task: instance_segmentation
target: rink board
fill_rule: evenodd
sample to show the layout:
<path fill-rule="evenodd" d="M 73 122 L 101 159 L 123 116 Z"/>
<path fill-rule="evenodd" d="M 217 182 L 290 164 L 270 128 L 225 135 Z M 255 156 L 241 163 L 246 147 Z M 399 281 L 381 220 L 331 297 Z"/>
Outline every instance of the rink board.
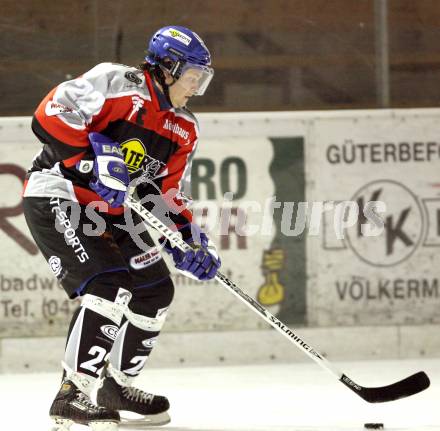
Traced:
<path fill-rule="evenodd" d="M 148 360 L 148 369 L 154 368 L 245 365 L 266 364 L 288 364 L 311 363 L 311 359 L 275 331 L 267 329 L 222 331 L 163 332 L 157 345 Z M 320 328 L 316 327 L 295 329 L 295 333 L 335 364 L 341 361 L 352 360 L 367 360 L 388 359 L 399 360 L 411 358 L 418 359 L 440 357 L 440 342 L 437 325 L 419 325 L 415 326 L 361 326 Z M 0 374 L 58 371 L 60 367 L 60 359 L 64 355 L 65 336 L 48 336 L 27 338 L 4 338 L 0 340 Z M 317 373 L 327 375 L 321 368 L 313 364 Z"/>
<path fill-rule="evenodd" d="M 224 272 L 252 296 L 257 298 L 283 321 L 294 325 L 319 327 L 381 325 L 416 325 L 438 323 L 440 294 L 435 268 L 439 265 L 440 227 L 439 163 L 440 109 L 416 110 L 200 114 L 201 138 L 193 168 L 193 196 L 197 203 L 194 208 L 197 220 L 207 225 L 222 255 Z M 37 252 L 24 221 L 20 199 L 23 175 L 40 146 L 30 131 L 30 119 L 22 117 L 0 119 L 0 177 L 2 192 L 0 199 L 0 329 L 0 337 L 41 336 L 62 335 L 75 304 L 67 300 L 44 260 Z M 253 330 L 265 327 L 264 323 L 234 298 L 213 283 L 204 286 L 175 274 L 176 296 L 166 327 L 167 331 Z M 361 221 L 341 231 L 335 224 L 339 216 L 337 204 L 350 200 L 362 204 L 375 198 L 387 204 L 386 224 L 381 235 L 374 237 L 359 236 Z M 312 202 L 331 202 L 333 206 L 321 216 L 311 215 Z M 296 213 L 298 202 L 308 202 L 306 230 L 301 233 L 300 214 Z M 230 216 L 222 233 L 218 219 L 229 211 Z M 270 211 L 272 196 L 281 206 Z M 232 200 L 225 199 L 224 193 L 230 191 L 234 193 Z M 343 213 L 350 220 L 351 207 Z"/>

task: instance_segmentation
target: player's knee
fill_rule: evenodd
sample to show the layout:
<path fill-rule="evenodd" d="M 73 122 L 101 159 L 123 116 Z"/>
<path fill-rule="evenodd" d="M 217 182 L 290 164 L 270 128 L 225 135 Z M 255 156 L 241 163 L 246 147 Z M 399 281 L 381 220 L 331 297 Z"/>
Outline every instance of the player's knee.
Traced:
<path fill-rule="evenodd" d="M 128 304 L 130 302 L 132 295 L 129 290 L 133 287 L 130 275 L 126 272 L 121 271 L 119 272 L 103 273 L 98 275 L 91 280 L 86 287 L 81 306 L 113 321 L 116 325 L 120 325 Z"/>
<path fill-rule="evenodd" d="M 170 276 L 168 276 L 159 281 L 149 285 L 135 286 L 133 290 L 133 295 L 130 304 L 130 308 L 132 312 L 152 317 L 155 317 L 157 313 L 169 307 L 174 297 L 174 285 Z"/>
<path fill-rule="evenodd" d="M 114 302 L 117 296 L 119 288 L 122 288 L 128 291 L 132 291 L 132 279 L 128 271 L 117 271 L 115 272 L 110 272 L 102 273 L 97 275 L 87 283 L 84 293 L 93 295 Z"/>

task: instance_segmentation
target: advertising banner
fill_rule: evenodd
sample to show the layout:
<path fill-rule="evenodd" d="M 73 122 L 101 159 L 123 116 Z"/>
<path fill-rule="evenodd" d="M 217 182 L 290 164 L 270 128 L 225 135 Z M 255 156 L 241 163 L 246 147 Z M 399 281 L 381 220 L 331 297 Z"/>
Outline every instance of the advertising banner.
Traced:
<path fill-rule="evenodd" d="M 438 117 L 433 115 L 419 115 L 414 110 L 412 115 L 358 116 L 343 118 L 327 118 L 315 123 L 309 137 L 309 156 L 306 174 L 311 184 L 307 191 L 309 201 L 327 202 L 323 212 L 320 235 L 308 236 L 309 306 L 308 322 L 321 326 L 334 325 L 374 325 L 439 323 L 440 289 L 437 269 L 440 263 L 440 183 L 439 179 L 440 157 L 440 129 Z"/>
<path fill-rule="evenodd" d="M 417 325 L 439 322 L 440 288 L 436 269 L 439 265 L 440 235 L 440 181 L 438 177 L 440 158 L 440 110 L 361 111 L 307 113 L 201 114 L 202 135 L 192 167 L 192 208 L 196 221 L 203 226 L 216 245 L 222 260 L 222 271 L 243 289 L 284 322 L 297 326 Z M 32 240 L 22 213 L 21 192 L 25 173 L 40 145 L 29 130 L 30 118 L 1 120 L 0 138 L 0 337 L 64 334 L 70 317 L 79 302 L 69 300 Z M 266 327 L 265 323 L 233 296 L 214 282 L 200 283 L 173 271 L 176 293 L 165 328 L 169 331 L 190 331 L 252 329 Z"/>

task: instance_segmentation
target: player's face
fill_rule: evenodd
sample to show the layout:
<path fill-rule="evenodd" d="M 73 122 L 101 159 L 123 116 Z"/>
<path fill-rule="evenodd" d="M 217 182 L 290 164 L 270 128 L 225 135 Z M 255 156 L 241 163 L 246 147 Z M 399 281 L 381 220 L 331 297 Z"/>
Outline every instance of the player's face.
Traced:
<path fill-rule="evenodd" d="M 200 85 L 200 81 L 202 77 L 203 73 L 201 70 L 195 69 L 187 69 L 182 75 L 174 84 L 169 87 L 169 92 L 170 98 L 172 103 L 175 108 L 180 108 L 186 106 L 188 100 L 198 92 Z"/>

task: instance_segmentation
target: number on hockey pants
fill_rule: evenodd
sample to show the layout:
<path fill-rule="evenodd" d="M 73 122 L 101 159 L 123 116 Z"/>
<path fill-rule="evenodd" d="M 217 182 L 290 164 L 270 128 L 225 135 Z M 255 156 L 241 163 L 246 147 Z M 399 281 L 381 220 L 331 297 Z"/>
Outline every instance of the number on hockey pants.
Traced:
<path fill-rule="evenodd" d="M 91 355 L 97 355 L 90 360 L 84 362 L 80 365 L 80 369 L 81 368 L 94 372 L 92 373 L 97 373 L 98 368 L 94 365 L 101 363 L 104 359 L 107 353 L 107 351 L 103 348 L 99 346 L 94 345 L 90 349 L 88 353 Z"/>
<path fill-rule="evenodd" d="M 143 367 L 148 357 L 149 356 L 136 356 L 131 359 L 130 363 L 135 364 L 135 366 L 124 371 L 125 374 L 134 375 L 135 375 L 139 374 Z"/>

